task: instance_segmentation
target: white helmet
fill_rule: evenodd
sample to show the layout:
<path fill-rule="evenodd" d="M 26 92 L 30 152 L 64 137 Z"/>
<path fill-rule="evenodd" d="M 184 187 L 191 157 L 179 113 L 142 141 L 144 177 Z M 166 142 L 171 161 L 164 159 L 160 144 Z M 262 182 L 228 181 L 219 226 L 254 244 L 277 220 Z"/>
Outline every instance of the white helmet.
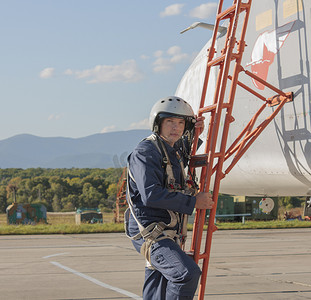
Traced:
<path fill-rule="evenodd" d="M 179 97 L 174 96 L 170 96 L 162 99 L 155 103 L 155 104 L 152 108 L 150 115 L 149 121 L 151 129 L 154 133 L 158 133 L 160 127 L 160 123 L 161 119 L 169 117 L 176 117 L 185 119 L 186 123 L 185 124 L 185 132 L 187 131 L 191 132 L 194 127 L 194 123 L 196 122 L 194 113 L 190 105 L 186 101 Z"/>

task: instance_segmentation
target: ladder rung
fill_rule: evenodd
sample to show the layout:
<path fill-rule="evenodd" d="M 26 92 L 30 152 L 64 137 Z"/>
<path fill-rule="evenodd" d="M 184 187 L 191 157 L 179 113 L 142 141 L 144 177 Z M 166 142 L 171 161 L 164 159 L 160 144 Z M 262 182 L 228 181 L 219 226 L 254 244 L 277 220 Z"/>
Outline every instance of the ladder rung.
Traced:
<path fill-rule="evenodd" d="M 194 252 L 192 251 L 185 251 L 186 254 L 191 257 L 194 257 Z"/>
<path fill-rule="evenodd" d="M 201 253 L 203 252 L 199 253 L 198 257 L 199 261 L 201 259 L 207 258 L 209 256 L 205 253 Z M 191 257 L 194 258 L 194 252 L 192 251 L 187 251 L 186 254 Z"/>
<path fill-rule="evenodd" d="M 199 110 L 199 114 L 207 113 L 212 111 L 216 109 L 217 105 L 218 104 L 214 104 L 204 107 L 200 108 Z M 230 104 L 228 103 L 223 103 L 222 106 L 222 108 L 229 108 L 230 106 Z"/>
<path fill-rule="evenodd" d="M 225 58 L 225 55 L 224 54 L 214 59 L 207 63 L 208 68 L 209 67 L 217 65 L 223 62 Z"/>
<path fill-rule="evenodd" d="M 214 104 L 212 105 L 200 108 L 199 110 L 199 114 L 201 114 L 209 112 L 216 109 L 217 105 L 218 104 Z"/>
<path fill-rule="evenodd" d="M 196 155 L 192 156 L 189 163 L 189 167 L 192 168 L 202 167 L 207 166 L 208 154 L 199 154 L 201 155 Z"/>
<path fill-rule="evenodd" d="M 245 3 L 241 2 L 241 12 L 245 10 L 250 8 L 250 3 L 248 2 L 249 3 Z"/>
<path fill-rule="evenodd" d="M 227 54 L 224 54 L 214 59 L 207 63 L 207 66 L 210 67 L 214 66 L 219 65 L 224 62 L 226 55 Z M 236 53 L 232 53 L 231 56 L 231 61 L 240 58 L 240 54 Z"/>
<path fill-rule="evenodd" d="M 222 20 L 228 18 L 229 18 L 232 13 L 235 13 L 236 8 L 236 4 L 233 5 L 227 9 L 220 13 L 216 16 L 216 19 Z M 249 8 L 250 7 L 249 3 L 241 3 L 240 6 L 240 12 Z"/>
<path fill-rule="evenodd" d="M 216 21 L 217 19 L 221 20 L 226 19 L 228 16 L 229 18 L 229 15 L 235 12 L 236 6 L 235 4 L 233 5 L 227 9 L 220 13 L 216 16 Z"/>
<path fill-rule="evenodd" d="M 205 253 L 200 253 L 199 258 L 200 259 L 207 259 L 209 256 L 209 254 L 204 252 Z"/>

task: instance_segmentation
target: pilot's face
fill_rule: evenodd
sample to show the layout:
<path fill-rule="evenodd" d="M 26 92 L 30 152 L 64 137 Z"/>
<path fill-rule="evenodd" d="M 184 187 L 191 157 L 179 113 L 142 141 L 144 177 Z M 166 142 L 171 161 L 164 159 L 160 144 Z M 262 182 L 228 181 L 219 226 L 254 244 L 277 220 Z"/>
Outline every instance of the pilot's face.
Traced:
<path fill-rule="evenodd" d="M 173 117 L 167 117 L 169 118 L 164 118 L 161 124 L 160 131 L 160 135 L 169 145 L 173 147 L 175 143 L 176 142 L 181 138 L 184 132 L 185 126 L 185 120 L 181 118 Z"/>

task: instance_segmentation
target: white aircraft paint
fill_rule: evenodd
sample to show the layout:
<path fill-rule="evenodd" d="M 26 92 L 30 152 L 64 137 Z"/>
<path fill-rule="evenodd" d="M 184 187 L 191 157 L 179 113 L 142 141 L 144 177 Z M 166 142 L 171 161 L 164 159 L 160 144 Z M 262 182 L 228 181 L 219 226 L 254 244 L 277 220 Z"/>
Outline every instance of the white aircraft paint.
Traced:
<path fill-rule="evenodd" d="M 228 175 L 221 181 L 220 192 L 235 195 L 260 196 L 302 196 L 311 195 L 311 100 L 310 65 L 309 60 L 311 56 L 310 46 L 311 34 L 311 1 L 307 0 L 302 1 L 284 0 L 277 1 L 265 0 L 252 1 L 252 7 L 245 40 L 247 45 L 243 57 L 242 64 L 246 70 L 256 72 L 256 67 L 265 66 L 266 70 L 261 75 L 268 82 L 285 92 L 294 92 L 294 101 L 286 104 L 274 120 L 263 132 Z M 207 52 L 209 41 L 200 52 L 182 78 L 175 93 L 189 102 L 196 113 L 200 102 L 207 58 Z M 235 119 L 230 128 L 227 146 L 232 143 L 262 104 L 262 101 L 238 86 L 235 100 L 233 115 Z M 239 80 L 267 98 L 274 96 L 274 92 L 260 85 L 241 72 Z M 211 73 L 206 96 L 206 106 L 212 103 L 216 79 L 216 71 L 215 66 Z M 268 109 L 259 117 L 257 125 L 265 120 L 273 111 L 273 107 Z M 225 36 L 218 38 L 216 47 L 219 55 L 225 40 Z M 200 139 L 206 140 L 209 117 L 206 113 L 206 129 Z M 191 33 L 183 37 L 191 39 Z M 229 80 L 227 87 L 228 91 L 231 83 Z M 203 144 L 199 153 L 205 148 Z M 231 162 L 227 161 L 225 166 Z"/>

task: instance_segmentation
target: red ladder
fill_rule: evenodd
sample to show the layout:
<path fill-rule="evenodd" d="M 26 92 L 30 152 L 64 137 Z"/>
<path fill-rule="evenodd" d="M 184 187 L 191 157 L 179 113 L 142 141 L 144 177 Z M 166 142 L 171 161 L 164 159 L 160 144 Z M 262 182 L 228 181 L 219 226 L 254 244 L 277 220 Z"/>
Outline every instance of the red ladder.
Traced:
<path fill-rule="evenodd" d="M 121 221 L 120 214 L 120 207 L 127 207 L 126 194 L 126 188 L 127 176 L 126 178 L 127 167 L 124 167 L 121 175 L 118 182 L 117 186 L 118 190 L 116 198 L 116 208 L 114 212 L 114 219 L 115 223 L 119 223 L 125 221 L 122 219 Z"/>
<path fill-rule="evenodd" d="M 194 168 L 201 167 L 200 187 L 200 191 L 207 192 L 211 190 L 213 194 L 214 207 L 210 211 L 204 251 L 201 253 L 201 244 L 205 219 L 206 210 L 196 210 L 190 253 L 197 264 L 201 258 L 203 260 L 202 273 L 199 290 L 199 299 L 203 300 L 205 290 L 212 238 L 213 233 L 218 229 L 214 223 L 216 214 L 217 202 L 219 192 L 220 182 L 230 171 L 250 146 L 281 109 L 286 102 L 293 100 L 292 93 L 285 93 L 271 85 L 254 74 L 243 69 L 241 65 L 242 58 L 245 46 L 245 37 L 250 11 L 252 0 L 242 2 L 242 0 L 233 0 L 232 6 L 223 11 L 223 0 L 219 0 L 218 8 L 211 46 L 208 51 L 208 59 L 198 115 L 201 116 L 205 113 L 210 113 L 210 118 L 204 154 L 198 155 L 195 154 L 198 142 L 198 136 L 195 134 L 192 155 L 189 166 L 189 171 L 193 174 Z M 264 103 L 230 147 L 227 148 L 227 139 L 230 125 L 234 120 L 232 113 L 236 89 L 238 85 L 245 89 L 263 101 Z M 267 99 L 239 81 L 238 77 L 241 71 L 258 81 L 278 94 L 276 96 Z M 211 67 L 218 67 L 218 74 L 215 89 L 213 104 L 205 107 L 205 100 Z M 220 22 L 228 18 L 228 25 L 225 44 L 219 56 L 215 58 L 215 45 Z M 255 123 L 258 117 L 267 106 L 274 106 L 278 105 L 271 115 L 254 129 Z M 235 156 L 226 170 L 223 170 L 223 163 L 234 154 Z M 243 25 L 237 42 L 237 29 L 240 17 Z M 227 88 L 228 78 L 231 82 L 227 101 L 225 101 L 225 93 Z M 222 132 L 220 130 L 220 120 L 224 120 Z M 229 75 L 230 67 L 233 66 L 233 74 Z M 220 142 L 219 150 L 216 149 L 218 139 Z M 214 175 L 214 180 L 211 187 L 211 179 Z"/>

